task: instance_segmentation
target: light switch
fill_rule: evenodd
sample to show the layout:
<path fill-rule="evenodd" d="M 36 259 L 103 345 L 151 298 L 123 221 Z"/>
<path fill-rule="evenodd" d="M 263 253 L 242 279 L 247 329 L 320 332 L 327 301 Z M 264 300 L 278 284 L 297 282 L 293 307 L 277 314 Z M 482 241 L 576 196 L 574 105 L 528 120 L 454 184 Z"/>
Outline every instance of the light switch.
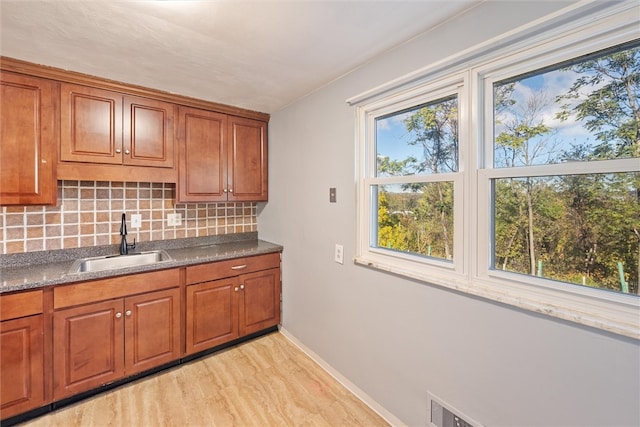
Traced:
<path fill-rule="evenodd" d="M 336 188 L 331 188 L 330 187 L 329 192 L 330 203 L 336 203 Z"/>

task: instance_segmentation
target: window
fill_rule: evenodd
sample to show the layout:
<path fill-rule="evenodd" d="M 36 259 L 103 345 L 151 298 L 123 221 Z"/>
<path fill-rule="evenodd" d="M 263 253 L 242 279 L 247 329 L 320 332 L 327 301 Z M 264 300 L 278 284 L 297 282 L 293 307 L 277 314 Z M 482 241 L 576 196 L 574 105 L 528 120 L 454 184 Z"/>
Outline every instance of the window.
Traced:
<path fill-rule="evenodd" d="M 458 169 L 458 109 L 457 96 L 450 96 L 397 113 L 375 118 L 376 174 L 378 185 L 372 182 L 373 222 L 374 223 L 371 247 L 383 248 L 419 256 L 435 258 L 450 261 L 453 257 L 453 182 L 440 179 L 439 175 L 456 173 Z M 385 184 L 385 177 L 400 177 L 401 182 Z M 425 181 L 425 176 L 434 174 L 433 180 Z"/>
<path fill-rule="evenodd" d="M 518 76 L 493 82 L 493 167 L 500 170 L 490 174 L 492 197 L 492 269 L 512 272 L 637 295 L 640 252 L 640 173 L 627 170 L 627 163 L 618 159 L 640 158 L 640 47 L 635 43 L 621 45 Z M 566 163 L 572 163 L 572 174 L 565 174 Z M 609 160 L 596 167 L 593 162 Z"/>
<path fill-rule="evenodd" d="M 407 270 L 423 264 L 455 271 L 460 269 L 462 254 L 461 238 L 459 229 L 462 217 L 461 204 L 460 142 L 464 135 L 459 126 L 461 111 L 460 104 L 464 102 L 464 75 L 459 75 L 411 91 L 366 112 L 367 148 L 366 177 L 363 183 L 367 193 L 367 234 L 363 241 L 372 257 L 382 260 L 390 258 Z"/>
<path fill-rule="evenodd" d="M 349 100 L 355 104 L 369 98 L 375 100 L 358 104 L 358 216 L 357 263 L 636 338 L 640 338 L 640 278 L 640 41 L 637 36 L 638 6 L 626 3 L 595 11 L 587 6 L 568 8 L 566 16 L 552 16 L 561 26 L 539 23 L 540 28 L 528 28 L 423 70 L 420 78 L 413 72 L 402 86 L 397 82 Z"/>

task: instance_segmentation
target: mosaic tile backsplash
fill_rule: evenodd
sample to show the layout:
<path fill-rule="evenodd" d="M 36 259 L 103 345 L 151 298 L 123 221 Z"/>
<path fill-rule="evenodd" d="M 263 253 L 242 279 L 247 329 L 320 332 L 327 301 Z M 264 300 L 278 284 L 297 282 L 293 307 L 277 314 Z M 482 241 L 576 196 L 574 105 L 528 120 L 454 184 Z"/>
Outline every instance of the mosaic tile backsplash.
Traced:
<path fill-rule="evenodd" d="M 4 206 L 0 215 L 1 249 L 4 254 L 94 246 L 120 243 L 119 233 L 122 213 L 127 213 L 127 240 L 132 243 L 134 239 L 141 242 L 257 231 L 256 203 L 209 203 L 175 204 L 175 183 L 145 183 L 86 181 L 58 181 L 58 206 Z M 167 225 L 167 216 L 171 213 L 180 213 L 183 223 L 179 226 Z M 131 228 L 131 214 L 140 214 L 142 219 L 141 227 L 137 229 Z"/>

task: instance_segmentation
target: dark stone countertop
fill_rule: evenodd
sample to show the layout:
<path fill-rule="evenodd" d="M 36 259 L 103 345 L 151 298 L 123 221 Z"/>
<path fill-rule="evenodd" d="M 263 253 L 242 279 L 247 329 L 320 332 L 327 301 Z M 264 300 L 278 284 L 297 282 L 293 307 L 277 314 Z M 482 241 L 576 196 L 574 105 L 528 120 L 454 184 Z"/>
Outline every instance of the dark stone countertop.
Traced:
<path fill-rule="evenodd" d="M 135 251 L 165 250 L 173 259 L 154 264 L 99 271 L 69 274 L 69 270 L 76 259 L 118 254 L 118 247 L 113 245 L 53 251 L 30 252 L 22 254 L 0 255 L 0 294 L 10 292 L 83 281 L 186 266 L 196 264 L 283 251 L 283 246 L 258 239 L 256 232 L 220 236 L 180 239 L 142 243 L 137 245 Z"/>

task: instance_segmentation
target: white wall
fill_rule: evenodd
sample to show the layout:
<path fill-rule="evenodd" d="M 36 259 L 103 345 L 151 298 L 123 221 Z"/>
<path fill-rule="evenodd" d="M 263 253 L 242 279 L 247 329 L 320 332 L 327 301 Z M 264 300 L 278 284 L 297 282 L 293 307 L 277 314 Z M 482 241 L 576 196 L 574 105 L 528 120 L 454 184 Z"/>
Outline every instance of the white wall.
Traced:
<path fill-rule="evenodd" d="M 426 420 L 426 394 L 428 390 L 487 426 L 623 426 L 640 425 L 640 349 L 637 341 L 520 310 L 508 306 L 358 266 L 350 262 L 355 247 L 354 112 L 345 99 L 417 69 L 557 9 L 561 5 L 550 1 L 516 2 L 487 2 L 428 34 L 415 39 L 272 116 L 269 133 L 270 201 L 260 208 L 258 219 L 260 238 L 283 244 L 283 327 L 405 424 L 424 427 Z M 335 243 L 345 245 L 345 265 L 332 261 Z M 337 203 L 329 204 L 329 187 L 337 187 Z"/>

